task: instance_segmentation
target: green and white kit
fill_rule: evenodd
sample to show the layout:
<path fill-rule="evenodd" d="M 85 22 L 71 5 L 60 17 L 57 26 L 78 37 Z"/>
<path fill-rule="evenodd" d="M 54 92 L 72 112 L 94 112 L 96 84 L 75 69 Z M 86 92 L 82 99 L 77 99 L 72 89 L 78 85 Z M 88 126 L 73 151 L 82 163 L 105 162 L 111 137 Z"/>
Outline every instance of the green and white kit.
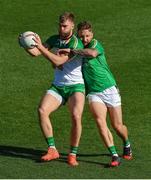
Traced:
<path fill-rule="evenodd" d="M 65 101 L 75 92 L 81 92 L 85 93 L 84 82 L 82 72 L 82 57 L 79 55 L 75 55 L 68 61 L 62 65 L 62 68 L 55 68 L 54 77 L 54 79 L 52 83 L 52 87 L 46 92 L 53 94 L 56 98 L 55 94 L 59 94 Z M 54 35 L 47 39 L 46 44 L 48 48 L 53 50 L 66 48 L 75 49 L 83 49 L 83 45 L 80 39 L 73 35 L 72 36 L 67 44 L 66 41 L 62 40 L 59 35 Z M 70 90 L 72 91 L 67 93 L 66 91 L 68 91 Z M 80 90 L 79 88 L 80 85 Z M 73 87 L 74 85 L 74 89 Z"/>
<path fill-rule="evenodd" d="M 121 98 L 119 94 L 118 90 L 116 87 L 116 82 L 110 70 L 106 61 L 106 60 L 103 47 L 102 46 L 96 39 L 92 39 L 91 41 L 86 48 L 96 49 L 98 53 L 98 56 L 95 58 L 84 58 L 83 62 L 83 66 L 82 71 L 83 69 L 83 74 L 85 82 L 86 92 L 89 102 L 89 103 L 94 102 L 99 102 L 104 103 L 108 106 L 116 106 L 121 105 Z"/>

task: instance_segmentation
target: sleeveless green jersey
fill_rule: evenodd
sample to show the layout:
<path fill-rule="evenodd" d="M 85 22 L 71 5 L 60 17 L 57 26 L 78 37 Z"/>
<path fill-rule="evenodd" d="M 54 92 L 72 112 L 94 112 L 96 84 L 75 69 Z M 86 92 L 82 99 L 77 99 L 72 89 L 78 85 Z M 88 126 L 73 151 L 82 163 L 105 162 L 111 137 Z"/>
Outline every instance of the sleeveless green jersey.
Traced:
<path fill-rule="evenodd" d="M 95 58 L 84 58 L 83 63 L 83 75 L 84 77 L 87 94 L 90 93 L 101 92 L 108 88 L 113 86 L 116 85 L 116 82 L 107 64 L 106 59 L 104 54 L 104 50 L 102 46 L 96 39 L 92 39 L 91 41 L 86 48 L 93 48 L 97 50 L 98 52 L 98 56 Z"/>

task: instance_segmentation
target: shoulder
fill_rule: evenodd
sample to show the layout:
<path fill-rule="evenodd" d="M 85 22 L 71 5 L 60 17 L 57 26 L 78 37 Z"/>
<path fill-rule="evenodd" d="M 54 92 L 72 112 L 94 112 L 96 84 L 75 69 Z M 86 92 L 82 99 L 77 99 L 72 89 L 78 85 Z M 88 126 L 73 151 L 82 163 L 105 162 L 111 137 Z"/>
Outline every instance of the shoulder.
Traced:
<path fill-rule="evenodd" d="M 94 48 L 98 46 L 102 46 L 100 42 L 96 39 L 92 39 L 89 45 L 91 48 Z"/>
<path fill-rule="evenodd" d="M 89 48 L 95 48 L 98 44 L 98 40 L 94 39 L 93 38 L 89 44 Z"/>
<path fill-rule="evenodd" d="M 89 45 L 89 48 L 99 49 L 100 51 L 104 51 L 104 49 L 101 43 L 96 39 L 92 39 Z"/>
<path fill-rule="evenodd" d="M 83 44 L 81 40 L 78 36 L 74 35 L 73 35 L 70 42 L 70 48 L 77 49 L 84 48 Z"/>
<path fill-rule="evenodd" d="M 59 45 L 59 35 L 53 35 L 48 38 L 47 39 L 44 43 L 45 47 L 52 48 L 52 47 L 57 45 L 57 42 Z"/>
<path fill-rule="evenodd" d="M 55 41 L 59 39 L 59 35 L 54 35 L 50 36 L 49 38 L 47 38 L 46 42 L 48 42 Z"/>

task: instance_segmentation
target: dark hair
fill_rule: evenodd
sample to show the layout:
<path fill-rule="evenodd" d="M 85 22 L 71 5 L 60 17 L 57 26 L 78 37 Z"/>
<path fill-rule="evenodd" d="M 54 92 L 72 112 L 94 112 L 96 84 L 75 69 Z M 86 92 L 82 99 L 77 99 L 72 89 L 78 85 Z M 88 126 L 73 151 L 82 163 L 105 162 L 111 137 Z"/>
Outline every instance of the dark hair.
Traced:
<path fill-rule="evenodd" d="M 92 26 L 89 22 L 85 21 L 82 21 L 84 22 L 80 22 L 77 26 L 77 30 L 79 31 L 80 30 L 87 30 L 92 31 Z"/>
<path fill-rule="evenodd" d="M 70 12 L 64 12 L 63 14 L 59 16 L 59 22 L 62 23 L 66 21 L 67 20 L 69 20 L 74 23 L 74 14 Z"/>

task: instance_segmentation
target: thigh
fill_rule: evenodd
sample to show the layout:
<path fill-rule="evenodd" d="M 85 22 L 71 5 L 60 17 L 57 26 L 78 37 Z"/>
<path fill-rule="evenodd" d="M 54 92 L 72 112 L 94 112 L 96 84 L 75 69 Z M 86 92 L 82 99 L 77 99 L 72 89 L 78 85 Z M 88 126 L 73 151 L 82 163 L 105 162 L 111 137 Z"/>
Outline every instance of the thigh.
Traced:
<path fill-rule="evenodd" d="M 91 102 L 89 105 L 91 113 L 92 113 L 94 118 L 97 120 L 102 121 L 106 121 L 107 108 L 105 104 L 98 102 Z"/>
<path fill-rule="evenodd" d="M 108 107 L 108 111 L 110 116 L 111 123 L 114 125 L 117 125 L 122 123 L 122 110 L 121 106 L 116 106 L 118 107 Z"/>
<path fill-rule="evenodd" d="M 58 108 L 61 104 L 61 102 L 55 97 L 51 94 L 47 94 L 49 93 L 45 94 L 40 103 L 40 108 L 44 110 L 49 113 L 50 113 L 56 110 L 57 108 L 58 110 Z"/>
<path fill-rule="evenodd" d="M 71 96 L 69 97 L 68 102 L 69 109 L 71 113 L 76 113 L 74 114 L 78 113 L 76 114 L 82 114 L 85 100 L 85 95 L 81 92 L 76 92 Z"/>

